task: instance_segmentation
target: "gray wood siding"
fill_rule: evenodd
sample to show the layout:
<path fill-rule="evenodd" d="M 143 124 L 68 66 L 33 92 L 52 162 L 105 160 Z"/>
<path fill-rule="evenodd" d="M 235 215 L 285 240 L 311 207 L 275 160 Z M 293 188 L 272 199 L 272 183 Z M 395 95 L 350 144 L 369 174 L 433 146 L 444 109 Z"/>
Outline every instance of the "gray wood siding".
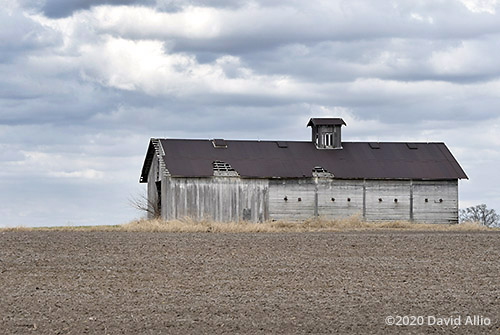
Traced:
<path fill-rule="evenodd" d="M 156 181 L 158 181 L 157 176 L 159 176 L 159 169 L 158 158 L 154 156 L 148 175 L 147 190 L 148 206 L 151 207 L 150 204 L 157 203 L 158 201 L 158 195 L 156 185 Z M 152 210 L 151 208 L 149 213 L 148 211 L 148 218 L 152 218 L 153 217 Z"/>
<path fill-rule="evenodd" d="M 190 178 L 181 178 L 167 177 L 168 189 L 166 196 L 167 207 L 165 219 L 177 219 L 189 217 L 199 220 L 207 219 L 224 222 L 246 220 L 254 222 L 261 222 L 268 219 L 268 180 L 248 179 L 242 179 L 234 177 Z"/>
<path fill-rule="evenodd" d="M 206 219 L 225 222 L 246 220 L 254 222 L 261 222 L 267 220 L 290 220 L 299 221 L 318 216 L 330 219 L 359 215 L 370 221 L 414 220 L 416 222 L 441 223 L 458 223 L 458 181 L 419 181 L 397 180 L 344 180 L 325 178 L 281 179 L 251 179 L 235 177 L 179 178 L 160 175 L 162 183 L 162 217 L 168 220 L 189 217 L 199 220 Z M 158 162 L 154 160 L 148 178 L 148 197 L 156 202 L 157 196 L 155 181 Z"/>
<path fill-rule="evenodd" d="M 322 217 L 330 219 L 348 217 L 354 215 L 363 215 L 363 181 L 355 180 L 339 180 L 322 178 L 318 178 L 317 182 L 318 200 L 318 215 Z"/>
<path fill-rule="evenodd" d="M 406 221 L 410 220 L 410 204 L 411 182 L 402 180 L 401 181 L 381 180 L 367 180 L 365 185 L 366 189 L 366 202 L 365 219 L 368 221 L 391 221 L 402 220 Z"/>
<path fill-rule="evenodd" d="M 161 178 L 162 190 L 161 188 L 162 194 L 161 193 L 162 200 L 161 217 L 166 220 L 172 219 L 171 215 L 172 209 L 172 203 L 170 200 L 172 192 L 171 191 L 171 178 L 167 176 L 163 175 Z"/>
<path fill-rule="evenodd" d="M 454 180 L 450 181 L 413 181 L 413 201 L 414 219 L 416 222 L 437 223 L 458 223 L 458 180 Z"/>
<path fill-rule="evenodd" d="M 314 216 L 315 206 L 315 193 L 316 186 L 312 179 L 288 179 L 283 180 L 269 180 L 269 218 L 273 220 L 304 220 Z M 288 200 L 284 200 L 286 196 Z"/>

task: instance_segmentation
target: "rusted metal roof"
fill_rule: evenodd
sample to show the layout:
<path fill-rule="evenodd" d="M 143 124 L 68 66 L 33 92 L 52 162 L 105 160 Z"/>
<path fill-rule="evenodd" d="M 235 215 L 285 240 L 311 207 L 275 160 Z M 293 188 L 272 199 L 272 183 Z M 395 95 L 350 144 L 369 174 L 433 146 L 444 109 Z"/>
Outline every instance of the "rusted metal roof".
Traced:
<path fill-rule="evenodd" d="M 225 140 L 227 147 L 223 150 L 215 148 L 211 140 L 160 139 L 164 154 L 163 159 L 172 177 L 207 177 L 213 175 L 213 162 L 220 161 L 228 163 L 241 177 L 254 178 L 293 178 L 312 177 L 314 168 L 319 166 L 333 174 L 334 178 L 345 179 L 432 179 L 436 180 L 449 179 L 467 179 L 467 176 L 444 143 L 417 143 L 381 142 L 376 144 L 365 142 L 342 142 L 343 149 L 317 149 L 313 142 L 286 141 L 287 146 L 277 145 L 277 141 L 253 141 Z M 148 168 L 144 165 L 141 179 L 142 183 L 146 181 Z M 152 160 L 146 157 L 145 165 Z M 153 150 L 148 150 L 148 155 L 153 154 Z"/>

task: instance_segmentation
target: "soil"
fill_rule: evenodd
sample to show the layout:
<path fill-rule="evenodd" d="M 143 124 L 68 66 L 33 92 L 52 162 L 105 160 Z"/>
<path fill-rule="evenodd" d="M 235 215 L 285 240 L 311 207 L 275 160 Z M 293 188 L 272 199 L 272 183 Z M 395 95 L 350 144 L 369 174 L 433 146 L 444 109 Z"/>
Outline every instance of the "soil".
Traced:
<path fill-rule="evenodd" d="M 343 334 L 432 333 L 500 334 L 500 232 L 402 232 L 398 231 L 297 233 L 161 233 L 69 231 L 0 231 L 0 334 L 186 334 L 259 333 L 268 334 L 339 333 Z M 423 316 L 425 325 L 385 325 L 387 316 Z M 456 325 L 437 325 L 441 317 L 443 322 L 452 316 Z M 467 316 L 476 316 L 475 325 L 465 325 Z M 411 320 L 400 318 L 402 324 Z"/>

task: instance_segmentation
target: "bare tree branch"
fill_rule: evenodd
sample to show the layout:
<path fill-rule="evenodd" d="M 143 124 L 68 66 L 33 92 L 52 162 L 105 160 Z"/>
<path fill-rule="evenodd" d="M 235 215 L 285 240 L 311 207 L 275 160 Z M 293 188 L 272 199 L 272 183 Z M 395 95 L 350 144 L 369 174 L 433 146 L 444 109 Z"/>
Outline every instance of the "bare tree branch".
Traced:
<path fill-rule="evenodd" d="M 497 214 L 494 209 L 488 209 L 485 204 L 480 204 L 480 205 L 469 207 L 465 209 L 460 209 L 460 222 L 464 222 L 468 221 L 477 222 L 483 225 L 490 227 L 496 227 L 500 225 L 500 215 Z"/>
<path fill-rule="evenodd" d="M 147 195 L 142 195 L 134 197 L 133 197 L 129 199 L 129 202 L 132 207 L 140 211 L 148 213 L 148 217 L 157 218 L 161 217 L 161 210 L 158 202 L 154 201 L 148 199 Z"/>

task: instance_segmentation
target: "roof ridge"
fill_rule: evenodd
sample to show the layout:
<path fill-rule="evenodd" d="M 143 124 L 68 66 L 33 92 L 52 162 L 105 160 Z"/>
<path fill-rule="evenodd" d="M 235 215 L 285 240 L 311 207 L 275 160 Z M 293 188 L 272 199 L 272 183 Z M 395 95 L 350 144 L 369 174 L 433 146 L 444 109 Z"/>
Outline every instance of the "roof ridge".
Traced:
<path fill-rule="evenodd" d="M 359 144 L 375 143 L 386 144 L 405 144 L 409 143 L 422 144 L 442 144 L 447 145 L 443 141 L 438 142 L 416 141 L 342 141 L 342 143 Z M 293 140 L 273 139 L 271 140 L 267 139 L 263 140 L 257 139 L 224 139 L 224 141 L 229 142 L 267 142 L 265 143 L 271 142 L 275 143 L 276 142 L 301 143 L 313 143 L 309 140 Z M 173 141 L 213 141 L 213 139 L 199 139 L 177 138 L 155 138 L 156 140 Z M 218 137 L 219 140 L 224 138 Z"/>

